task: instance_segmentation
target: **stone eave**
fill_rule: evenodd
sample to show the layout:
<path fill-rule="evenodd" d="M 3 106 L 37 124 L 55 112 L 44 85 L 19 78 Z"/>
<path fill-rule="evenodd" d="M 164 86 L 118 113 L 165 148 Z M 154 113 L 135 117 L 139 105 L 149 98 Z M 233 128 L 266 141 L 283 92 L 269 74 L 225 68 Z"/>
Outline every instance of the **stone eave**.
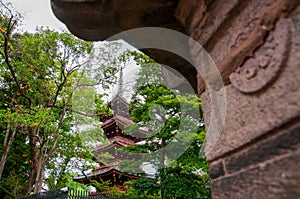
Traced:
<path fill-rule="evenodd" d="M 176 14 L 178 9 L 179 0 L 167 0 L 163 1 L 159 0 L 133 0 L 129 3 L 125 0 L 112 0 L 108 1 L 88 0 L 51 0 L 51 5 L 54 15 L 65 24 L 71 33 L 82 39 L 90 41 L 100 41 L 105 40 L 112 36 L 124 31 L 142 27 L 161 27 L 171 29 L 185 33 L 184 25 Z M 195 68 L 183 58 L 169 52 L 156 49 L 139 49 L 160 63 L 172 67 L 186 77 L 195 90 L 197 83 L 196 78 L 197 74 Z M 127 42 L 134 46 L 129 40 Z"/>

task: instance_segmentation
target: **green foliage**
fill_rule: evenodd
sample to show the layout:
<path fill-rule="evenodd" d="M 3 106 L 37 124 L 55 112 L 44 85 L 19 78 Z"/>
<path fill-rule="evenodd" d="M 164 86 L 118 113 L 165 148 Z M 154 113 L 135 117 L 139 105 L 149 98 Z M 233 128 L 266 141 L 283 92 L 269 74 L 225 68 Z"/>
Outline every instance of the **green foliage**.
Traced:
<path fill-rule="evenodd" d="M 197 134 L 197 135 L 193 142 L 180 158 L 170 164 L 165 168 L 161 168 L 159 171 L 158 178 L 160 182 L 161 188 L 165 197 L 191 198 L 210 198 L 210 191 L 208 188 L 210 181 L 208 170 L 209 165 L 204 156 L 200 154 L 201 147 L 203 144 L 203 138 L 206 132 L 202 131 Z"/>
<path fill-rule="evenodd" d="M 142 90 L 143 87 L 159 85 L 164 85 L 164 81 L 161 75 L 161 70 L 160 65 L 148 56 L 144 54 L 136 52 L 137 51 L 132 51 L 127 54 L 129 54 L 133 57 L 137 65 L 141 66 L 139 73 L 139 74 L 135 80 L 135 84 L 134 87 L 135 91 L 140 90 Z"/>
<path fill-rule="evenodd" d="M 87 191 L 89 190 L 89 187 L 87 185 L 73 181 L 72 177 L 75 176 L 70 173 L 64 173 L 60 178 L 58 182 L 57 184 L 57 180 L 59 179 L 54 178 L 56 177 L 52 175 L 50 177 L 46 179 L 47 185 L 49 186 L 49 190 L 53 190 L 57 188 L 62 188 L 67 187 L 72 190 Z"/>
<path fill-rule="evenodd" d="M 118 42 L 109 43 L 96 52 L 93 43 L 81 40 L 66 32 L 60 33 L 49 29 L 41 28 L 34 33 L 15 33 L 20 16 L 9 7 L 0 1 L 0 108 L 0 142 L 5 144 L 0 146 L 1 163 L 0 170 L 0 185 L 16 196 L 42 191 L 41 186 L 44 181 L 50 188 L 73 187 L 78 187 L 85 189 L 83 185 L 73 182 L 74 170 L 81 172 L 87 169 L 93 168 L 91 150 L 84 144 L 89 141 L 98 142 L 106 142 L 101 138 L 102 132 L 98 121 L 102 114 L 113 114 L 104 104 L 101 96 L 95 91 L 100 88 L 107 88 L 116 82 L 119 67 L 118 56 L 111 55 L 121 47 Z M 95 127 L 80 131 L 74 126 L 95 124 Z"/>
<path fill-rule="evenodd" d="M 210 191 L 208 187 L 210 180 L 208 173 L 208 164 L 200 152 L 201 152 L 205 139 L 205 134 L 201 112 L 201 102 L 198 96 L 194 95 L 180 94 L 178 91 L 169 89 L 164 85 L 160 67 L 151 60 L 143 55 L 133 53 L 142 64 L 138 75 L 133 96 L 130 105 L 130 112 L 132 118 L 137 124 L 125 127 L 125 132 L 129 134 L 137 131 L 138 128 L 146 126 L 149 133 L 143 144 L 130 146 L 122 150 L 139 153 L 149 153 L 149 151 L 156 151 L 162 149 L 171 143 L 180 141 L 188 146 L 180 157 L 174 160 L 173 154 L 169 153 L 162 153 L 152 160 L 146 158 L 140 161 L 150 162 L 158 168 L 155 175 L 155 179 L 141 178 L 133 182 L 131 185 L 132 192 L 145 197 L 161 195 L 162 198 L 210 198 Z M 139 162 L 127 160 L 121 163 L 122 168 L 127 168 L 138 167 Z M 195 115 L 189 114 L 195 110 L 199 110 L 200 115 Z M 174 151 L 181 150 L 176 148 L 176 144 L 170 149 Z"/>
<path fill-rule="evenodd" d="M 106 153 L 102 153 L 95 157 L 95 159 L 101 161 L 101 163 L 106 164 L 107 164 L 112 160 L 115 158 L 115 157 L 108 152 L 104 152 Z"/>
<path fill-rule="evenodd" d="M 75 171 L 82 171 L 87 170 L 93 168 L 92 164 L 93 160 L 92 161 L 93 156 L 89 149 L 83 144 L 83 142 L 78 133 L 74 134 L 64 133 L 60 135 L 60 141 L 58 144 L 55 152 L 50 160 L 47 165 L 47 172 L 49 176 L 45 181 L 51 191 L 53 189 L 60 188 L 74 186 L 83 188 L 80 183 L 73 182 L 72 177 Z"/>
<path fill-rule="evenodd" d="M 160 187 L 156 180 L 155 179 L 145 178 L 140 178 L 138 179 L 133 181 L 131 185 L 131 188 L 133 188 L 133 190 L 132 192 L 137 195 L 143 197 L 148 198 L 152 196 L 154 197 L 156 196 L 157 198 L 160 194 Z"/>
<path fill-rule="evenodd" d="M 101 179 L 100 178 L 100 182 L 95 180 L 91 180 L 91 185 L 95 187 L 96 188 L 98 192 L 105 193 L 109 193 L 111 190 L 111 182 L 109 181 L 104 181 Z"/>
<path fill-rule="evenodd" d="M 93 149 L 94 145 L 107 143 L 103 136 L 103 132 L 99 118 L 103 117 L 103 115 L 109 115 L 112 113 L 102 98 L 106 95 L 102 94 L 98 94 L 94 86 L 96 82 L 85 75 L 82 75 L 80 81 L 82 85 L 90 85 L 88 86 L 82 86 L 77 88 L 73 94 L 72 99 L 72 109 L 75 111 L 72 113 L 73 119 L 72 117 L 72 122 L 74 129 L 78 132 L 83 143 L 91 147 L 91 151 Z"/>

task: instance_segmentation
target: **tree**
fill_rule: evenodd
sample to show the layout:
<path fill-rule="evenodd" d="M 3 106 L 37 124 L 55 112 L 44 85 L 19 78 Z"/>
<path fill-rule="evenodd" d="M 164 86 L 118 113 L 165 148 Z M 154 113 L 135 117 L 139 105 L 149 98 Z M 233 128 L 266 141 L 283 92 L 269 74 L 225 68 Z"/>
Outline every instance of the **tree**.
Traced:
<path fill-rule="evenodd" d="M 78 152 L 79 148 L 78 136 L 72 133 L 72 127 L 75 113 L 88 117 L 97 117 L 101 112 L 102 102 L 99 97 L 95 104 L 96 109 L 91 113 L 75 110 L 73 104 L 73 94 L 80 89 L 92 87 L 98 85 L 106 89 L 116 81 L 116 76 L 118 69 L 114 60 L 110 58 L 110 63 L 96 59 L 97 55 L 93 48 L 93 44 L 76 38 L 68 33 L 60 33 L 47 29 L 40 28 L 35 34 L 15 32 L 20 17 L 12 11 L 10 7 L 1 2 L 0 29 L 0 77 L 1 81 L 0 88 L 1 92 L 0 115 L 0 137 L 4 144 L 0 149 L 1 154 L 0 173 L 1 184 L 17 183 L 14 187 L 10 187 L 15 193 L 19 192 L 28 193 L 41 191 L 47 165 L 51 164 L 51 157 L 64 156 L 63 161 L 70 161 L 70 157 L 61 150 L 67 143 L 69 151 L 73 148 L 79 154 L 84 152 Z M 74 139 L 74 143 L 69 143 L 67 138 Z M 102 59 L 106 56 L 102 51 Z M 86 77 L 90 78 L 86 82 Z M 65 168 L 61 168 L 63 173 Z M 18 178 L 18 180 L 13 179 L 9 178 Z"/>
<path fill-rule="evenodd" d="M 162 77 L 160 66 L 148 58 L 144 59 L 145 55 L 134 53 L 134 56 L 142 63 L 140 71 L 137 76 L 134 93 L 130 104 L 131 117 L 137 124 L 133 127 L 127 127 L 127 133 L 131 133 L 142 127 L 147 129 L 149 133 L 142 144 L 134 145 L 127 147 L 124 150 L 132 152 L 147 154 L 139 161 L 126 161 L 122 163 L 124 169 L 131 167 L 141 167 L 141 162 L 151 162 L 156 168 L 155 180 L 143 178 L 134 181 L 132 185 L 137 192 L 142 195 L 153 194 L 160 192 L 162 198 L 210 198 L 210 192 L 208 188 L 209 179 L 208 170 L 208 165 L 204 156 L 200 153 L 205 140 L 205 136 L 203 118 L 201 115 L 189 114 L 198 108 L 200 114 L 201 113 L 201 102 L 198 96 L 184 93 L 167 88 Z M 184 149 L 183 153 L 177 157 L 169 151 L 177 152 Z M 175 142 L 186 144 L 186 148 L 178 147 Z M 150 155 L 156 151 L 162 151 L 154 156 Z M 171 145 L 168 150 L 163 150 Z"/>
<path fill-rule="evenodd" d="M 11 9 L 7 6 L 1 2 L 0 15 L 0 19 L 1 25 L 0 23 L 1 41 L 1 46 L 3 46 L 3 49 L 1 49 L 0 53 L 5 60 L 5 62 L 9 62 L 9 61 L 8 57 L 4 56 L 8 54 L 9 43 L 8 42 L 12 32 L 15 27 L 16 22 L 17 24 L 17 19 L 19 18 L 19 14 L 13 15 Z M 3 144 L 3 149 L 4 147 L 2 158 L 1 156 L 0 169 L 0 179 L 1 179 L 4 167 L 7 157 L 7 156 L 12 144 L 12 140 L 14 139 L 16 132 L 16 127 L 11 124 L 12 122 L 8 119 L 6 123 L 6 131 Z M 9 69 L 13 77 L 16 81 L 16 77 L 12 68 L 10 66 Z M 1 78 L 2 81 L 5 78 Z M 2 101 L 1 105 L 4 105 Z M 3 111 L 1 115 L 4 113 Z M 3 72 L 2 69 L 1 72 Z M 7 117 L 10 118 L 12 117 Z"/>

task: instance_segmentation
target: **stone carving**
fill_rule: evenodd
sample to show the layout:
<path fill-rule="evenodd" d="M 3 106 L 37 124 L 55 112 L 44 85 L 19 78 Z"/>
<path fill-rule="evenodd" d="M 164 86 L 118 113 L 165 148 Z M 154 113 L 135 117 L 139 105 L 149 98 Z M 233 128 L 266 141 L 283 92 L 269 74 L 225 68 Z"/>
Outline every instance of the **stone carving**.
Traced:
<path fill-rule="evenodd" d="M 230 80 L 233 86 L 242 92 L 248 93 L 257 92 L 265 87 L 274 80 L 275 80 L 284 64 L 285 63 L 290 44 L 290 30 L 291 20 L 286 18 L 281 18 L 277 23 L 275 29 L 269 33 L 265 40 L 264 44 L 254 51 L 253 56 L 247 59 L 244 64 L 237 68 L 235 72 L 230 75 Z"/>

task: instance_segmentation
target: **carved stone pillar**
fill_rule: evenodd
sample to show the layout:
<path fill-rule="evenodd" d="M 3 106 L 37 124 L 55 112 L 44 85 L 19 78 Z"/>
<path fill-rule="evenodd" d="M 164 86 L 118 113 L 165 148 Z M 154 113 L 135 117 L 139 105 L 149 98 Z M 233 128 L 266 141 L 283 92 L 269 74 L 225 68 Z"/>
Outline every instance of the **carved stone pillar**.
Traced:
<path fill-rule="evenodd" d="M 227 106 L 225 125 L 213 149 L 206 154 L 207 160 L 211 163 L 210 170 L 212 181 L 211 187 L 213 198 L 296 198 L 300 196 L 300 73 L 300 8 L 298 1 L 278 0 L 261 1 L 257 0 L 245 1 L 227 1 L 216 1 L 209 7 L 204 7 L 200 14 L 201 27 L 195 26 L 191 31 L 191 36 L 198 41 L 203 44 L 217 64 L 225 83 Z M 206 126 L 210 124 L 211 103 L 208 91 L 203 92 L 205 84 L 199 74 L 198 79 L 198 89 L 202 99 Z M 211 135 L 207 135 L 209 141 Z"/>

